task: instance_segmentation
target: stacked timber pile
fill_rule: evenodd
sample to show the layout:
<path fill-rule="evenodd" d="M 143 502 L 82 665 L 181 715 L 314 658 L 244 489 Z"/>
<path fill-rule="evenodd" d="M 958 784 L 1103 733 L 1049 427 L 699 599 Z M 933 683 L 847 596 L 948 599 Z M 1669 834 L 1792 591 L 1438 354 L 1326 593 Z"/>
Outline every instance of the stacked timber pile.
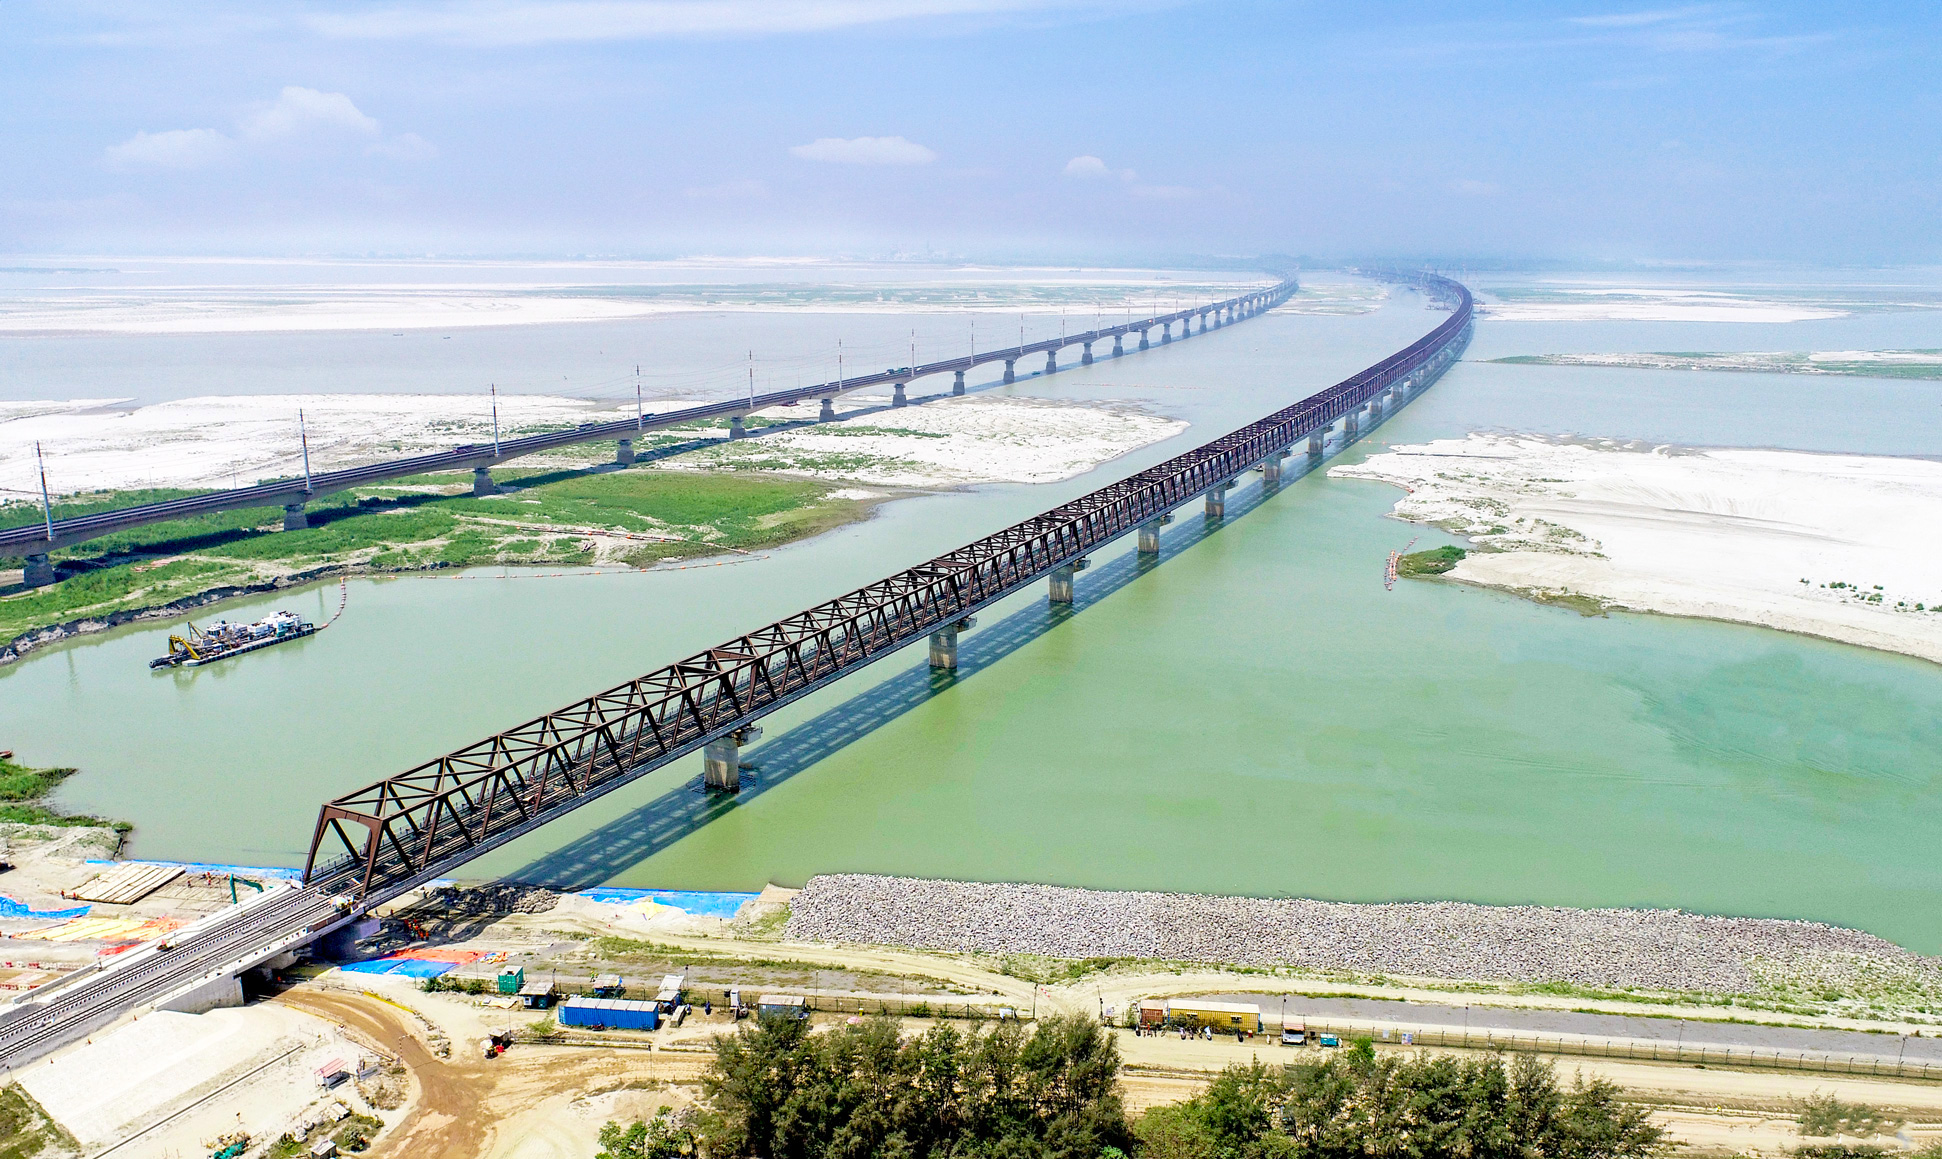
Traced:
<path fill-rule="evenodd" d="M 1668 910 L 1581 910 L 1556 907 L 1428 903 L 1360 904 L 1138 892 L 1109 892 L 1034 885 L 965 883 L 859 875 L 816 876 L 794 900 L 785 936 L 793 940 L 910 946 L 943 951 L 1041 955 L 1062 958 L 1112 957 L 1297 968 L 1433 978 L 1570 983 L 1602 987 L 1747 993 L 1772 966 L 1831 959 L 1863 965 L 1889 965 L 1926 976 L 1938 974 L 1937 964 L 1870 934 L 1804 921 L 1715 917 Z"/>

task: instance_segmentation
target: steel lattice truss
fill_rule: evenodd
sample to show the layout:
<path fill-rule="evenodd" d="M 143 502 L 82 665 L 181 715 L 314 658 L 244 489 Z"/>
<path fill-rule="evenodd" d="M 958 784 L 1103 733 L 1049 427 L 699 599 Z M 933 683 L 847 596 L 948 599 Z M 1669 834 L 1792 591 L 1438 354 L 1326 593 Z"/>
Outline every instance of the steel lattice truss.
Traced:
<path fill-rule="evenodd" d="M 1456 357 L 1470 332 L 1472 297 L 1459 283 L 1428 276 L 1424 287 L 1455 305 L 1451 317 L 1413 345 L 1336 385 L 1212 442 L 966 546 L 502 733 L 326 803 L 319 814 L 305 870 L 306 884 L 351 895 L 359 907 L 376 904 L 498 846 L 976 611 L 1243 473 L 1358 408 L 1408 375 L 1425 382 Z M 340 845 L 348 856 L 320 867 L 319 852 Z"/>

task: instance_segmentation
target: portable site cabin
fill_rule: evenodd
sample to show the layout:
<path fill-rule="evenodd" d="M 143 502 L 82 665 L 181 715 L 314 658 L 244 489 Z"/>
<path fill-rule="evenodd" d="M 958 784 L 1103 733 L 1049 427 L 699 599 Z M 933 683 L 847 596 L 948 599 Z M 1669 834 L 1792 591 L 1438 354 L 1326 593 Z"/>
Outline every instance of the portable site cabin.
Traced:
<path fill-rule="evenodd" d="M 1139 1025 L 1143 1028 L 1156 1028 L 1164 1025 L 1167 1017 L 1167 1002 L 1160 1000 L 1141 1000 L 1138 1005 L 1138 1013 Z"/>
<path fill-rule="evenodd" d="M 1255 1004 L 1226 1003 L 1197 999 L 1178 999 L 1167 1003 L 1168 1020 L 1174 1026 L 1211 1027 L 1217 1031 L 1237 1031 L 1258 1032 L 1261 1027 L 1261 1015 L 1259 1006 Z"/>
<path fill-rule="evenodd" d="M 557 987 L 553 982 L 536 980 L 525 984 L 519 988 L 518 995 L 523 1006 L 528 1009 L 548 1009 L 553 1006 L 557 995 Z"/>
<path fill-rule="evenodd" d="M 562 1026 L 583 1026 L 633 1030 L 658 1030 L 660 1019 L 659 1007 L 651 1002 L 572 996 L 559 1006 L 558 1021 Z"/>
<path fill-rule="evenodd" d="M 520 993 L 524 983 L 523 967 L 515 967 L 502 970 L 497 974 L 496 987 L 498 993 L 508 995 L 515 995 Z"/>
<path fill-rule="evenodd" d="M 681 1003 L 684 986 L 684 979 L 682 975 L 665 975 L 661 981 L 661 985 L 655 1000 L 661 1007 L 664 1013 L 672 1013 Z"/>
<path fill-rule="evenodd" d="M 808 1018 L 807 1000 L 803 996 L 793 995 L 763 995 L 758 999 L 757 1012 L 758 1016 L 763 1018 L 774 1017 L 792 1019 Z"/>
<path fill-rule="evenodd" d="M 604 974 L 596 977 L 592 989 L 594 997 L 614 999 L 622 997 L 624 993 L 624 982 L 621 976 L 617 974 Z"/>

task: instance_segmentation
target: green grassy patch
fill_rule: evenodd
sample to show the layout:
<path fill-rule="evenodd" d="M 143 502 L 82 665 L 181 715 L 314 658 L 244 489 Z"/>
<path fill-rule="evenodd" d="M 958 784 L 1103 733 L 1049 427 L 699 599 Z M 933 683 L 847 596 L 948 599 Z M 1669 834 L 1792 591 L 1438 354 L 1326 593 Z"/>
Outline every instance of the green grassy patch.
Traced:
<path fill-rule="evenodd" d="M 756 550 L 812 535 L 858 517 L 864 507 L 853 500 L 829 500 L 827 485 L 807 480 L 644 467 L 630 470 L 503 470 L 496 473 L 503 495 L 473 497 L 470 472 L 433 473 L 337 496 L 309 505 L 310 527 L 284 532 L 279 508 L 232 512 L 153 525 L 53 553 L 67 565 L 60 583 L 0 598 L 0 644 L 40 628 L 87 619 L 122 618 L 218 588 L 264 584 L 284 575 L 339 567 L 385 572 L 498 563 L 582 565 L 595 559 L 584 541 L 588 530 L 648 535 L 619 556 L 635 566 L 729 550 Z M 56 510 L 61 517 L 191 494 L 151 490 L 92 494 Z M 0 511 L 19 522 L 22 504 L 9 504 Z"/>
<path fill-rule="evenodd" d="M 44 799 L 77 770 L 73 768 L 36 769 L 19 764 L 10 759 L 0 758 L 0 821 L 40 825 L 105 827 L 124 833 L 133 828 L 129 823 L 108 820 L 89 815 L 66 814 L 48 807 Z M 4 1151 L 0 1151 L 0 1159 L 4 1159 Z"/>
<path fill-rule="evenodd" d="M 40 1105 L 15 1082 L 0 1088 L 0 1159 L 29 1159 L 42 1154 L 51 1147 L 57 1152 L 65 1151 L 79 1154 L 80 1146 L 76 1140 L 52 1120 Z"/>
<path fill-rule="evenodd" d="M 1398 577 L 1438 575 L 1451 570 L 1468 555 L 1465 549 L 1447 545 L 1441 547 L 1403 555 L 1398 560 L 1396 570 Z"/>

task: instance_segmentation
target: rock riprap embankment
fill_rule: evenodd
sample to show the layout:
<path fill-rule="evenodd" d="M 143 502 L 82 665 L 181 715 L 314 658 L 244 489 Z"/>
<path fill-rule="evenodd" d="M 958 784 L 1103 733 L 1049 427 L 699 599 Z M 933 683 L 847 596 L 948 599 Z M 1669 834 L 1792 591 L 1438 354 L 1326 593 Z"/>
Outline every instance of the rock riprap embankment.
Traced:
<path fill-rule="evenodd" d="M 795 940 L 908 946 L 943 951 L 1041 955 L 1062 958 L 1119 957 L 1443 978 L 1742 993 L 1760 987 L 1756 974 L 1775 964 L 1835 960 L 1932 975 L 1937 963 L 1870 934 L 1804 921 L 1716 917 L 1678 911 L 1481 905 L 1455 902 L 1363 904 L 1141 892 L 1111 892 L 1038 885 L 969 883 L 861 875 L 815 876 L 794 900 L 785 936 Z"/>

